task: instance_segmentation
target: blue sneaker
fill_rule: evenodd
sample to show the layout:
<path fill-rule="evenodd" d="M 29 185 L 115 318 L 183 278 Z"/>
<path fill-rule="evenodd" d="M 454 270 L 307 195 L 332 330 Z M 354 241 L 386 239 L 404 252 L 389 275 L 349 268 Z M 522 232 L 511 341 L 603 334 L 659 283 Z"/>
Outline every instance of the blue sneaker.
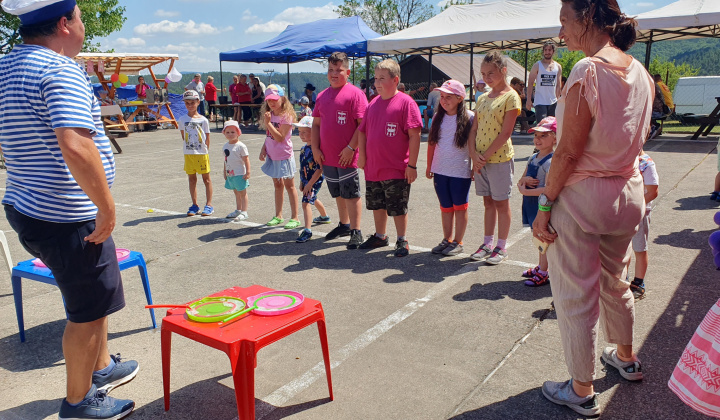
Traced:
<path fill-rule="evenodd" d="M 308 241 L 312 236 L 312 231 L 309 229 L 303 229 L 296 240 L 297 243 L 303 243 Z"/>
<path fill-rule="evenodd" d="M 117 399 L 107 396 L 106 391 L 98 391 L 94 384 L 93 384 L 85 399 L 76 406 L 71 405 L 63 398 L 58 418 L 62 420 L 102 419 L 111 420 L 121 419 L 131 413 L 135 407 L 135 403 L 131 400 L 123 400 Z"/>
<path fill-rule="evenodd" d="M 330 224 L 331 222 L 331 218 L 328 216 L 318 216 L 313 219 L 313 223 L 320 224 Z"/>
<path fill-rule="evenodd" d="M 93 381 L 93 385 L 97 387 L 98 391 L 105 391 L 109 393 L 113 388 L 120 386 L 132 380 L 137 374 L 139 370 L 139 365 L 137 361 L 131 360 L 122 362 L 120 354 L 110 356 L 115 363 L 115 367 L 108 374 L 104 375 L 93 373 L 92 379 Z"/>
<path fill-rule="evenodd" d="M 209 216 L 213 214 L 214 213 L 214 209 L 212 206 L 206 205 L 203 210 L 201 214 L 201 216 Z"/>
<path fill-rule="evenodd" d="M 187 214 L 187 216 L 195 216 L 199 211 L 199 206 L 195 204 L 192 204 L 189 208 Z"/>

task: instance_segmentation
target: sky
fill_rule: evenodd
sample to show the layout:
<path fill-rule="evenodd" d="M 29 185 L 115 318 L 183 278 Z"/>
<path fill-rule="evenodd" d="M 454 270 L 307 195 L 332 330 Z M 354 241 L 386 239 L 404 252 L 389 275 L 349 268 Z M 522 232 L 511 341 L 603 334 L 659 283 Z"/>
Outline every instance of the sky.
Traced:
<path fill-rule="evenodd" d="M 296 24 L 337 17 L 333 11 L 342 0 L 305 0 L 301 2 L 290 0 L 251 1 L 247 0 L 146 0 L 125 0 L 120 3 L 126 7 L 126 21 L 121 31 L 116 32 L 105 38 L 98 38 L 103 50 L 112 49 L 119 53 L 167 53 L 178 54 L 180 59 L 175 66 L 182 72 L 206 72 L 219 70 L 219 52 L 229 51 L 269 40 L 281 32 L 290 24 Z M 231 63 L 223 62 L 223 70 L 239 73 L 262 73 L 265 69 L 283 73 L 287 70 L 284 64 Z M 676 0 L 619 0 L 620 8 L 629 16 L 664 6 Z M 308 62 L 291 65 L 291 72 L 309 71 L 324 72 L 324 68 L 319 63 Z M 159 73 L 164 73 L 161 65 L 154 69 Z M 441 0 L 437 5 L 443 5 L 446 0 Z"/>

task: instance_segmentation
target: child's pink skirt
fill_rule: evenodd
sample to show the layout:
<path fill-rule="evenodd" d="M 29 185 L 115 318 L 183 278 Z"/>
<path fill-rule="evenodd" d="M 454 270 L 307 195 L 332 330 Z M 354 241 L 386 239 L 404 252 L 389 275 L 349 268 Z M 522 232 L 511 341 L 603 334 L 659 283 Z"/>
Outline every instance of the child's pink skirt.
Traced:
<path fill-rule="evenodd" d="M 685 403 L 695 410 L 712 417 L 720 417 L 720 299 L 709 311 L 689 342 L 675 368 L 668 384 L 671 390 Z"/>

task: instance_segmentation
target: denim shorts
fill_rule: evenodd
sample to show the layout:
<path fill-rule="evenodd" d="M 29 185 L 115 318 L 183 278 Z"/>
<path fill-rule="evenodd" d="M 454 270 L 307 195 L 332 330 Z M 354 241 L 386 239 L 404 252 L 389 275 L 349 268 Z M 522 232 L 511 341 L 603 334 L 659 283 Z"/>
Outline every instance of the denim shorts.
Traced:
<path fill-rule="evenodd" d="M 33 256 L 42 260 L 51 271 L 62 294 L 69 320 L 76 323 L 83 323 L 95 321 L 120 310 L 125 306 L 123 287 L 114 242 L 111 236 L 101 244 L 88 243 L 83 239 L 95 230 L 95 221 L 67 223 L 56 223 L 44 221 L 21 214 L 13 206 L 5 205 L 6 218 L 11 226 L 17 233 L 21 244 Z"/>

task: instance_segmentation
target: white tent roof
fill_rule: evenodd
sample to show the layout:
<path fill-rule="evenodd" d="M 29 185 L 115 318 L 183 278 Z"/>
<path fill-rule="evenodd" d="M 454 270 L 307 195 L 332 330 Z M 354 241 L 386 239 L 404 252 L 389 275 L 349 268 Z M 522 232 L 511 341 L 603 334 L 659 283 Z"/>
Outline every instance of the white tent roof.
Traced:
<path fill-rule="evenodd" d="M 476 52 L 482 52 L 490 49 L 519 50 L 538 48 L 548 39 L 554 39 L 557 43 L 560 28 L 559 15 L 561 0 L 488 0 L 482 3 L 450 7 L 434 17 L 413 27 L 385 36 L 368 41 L 368 51 L 389 54 L 427 54 L 432 47 L 433 53 L 447 53 L 468 52 L 472 43 Z M 707 37 L 720 37 L 720 0 L 679 0 L 664 7 L 638 15 L 638 42 L 642 42 Z"/>
<path fill-rule="evenodd" d="M 457 6 L 452 6 L 429 20 L 401 31 L 368 41 L 368 51 L 391 54 L 404 53 L 427 53 L 431 47 L 434 53 L 448 53 L 469 51 L 469 44 L 474 44 L 475 51 L 483 51 L 495 48 L 504 49 L 525 49 L 527 39 L 530 48 L 540 48 L 544 41 L 551 38 L 557 39 L 560 30 L 559 15 L 561 4 L 559 0 L 492 0 L 482 3 Z"/>
<path fill-rule="evenodd" d="M 650 38 L 650 33 L 652 29 L 652 41 L 701 37 L 720 37 L 720 0 L 680 0 L 660 8 L 637 15 L 639 33 L 638 41 L 647 42 Z"/>

